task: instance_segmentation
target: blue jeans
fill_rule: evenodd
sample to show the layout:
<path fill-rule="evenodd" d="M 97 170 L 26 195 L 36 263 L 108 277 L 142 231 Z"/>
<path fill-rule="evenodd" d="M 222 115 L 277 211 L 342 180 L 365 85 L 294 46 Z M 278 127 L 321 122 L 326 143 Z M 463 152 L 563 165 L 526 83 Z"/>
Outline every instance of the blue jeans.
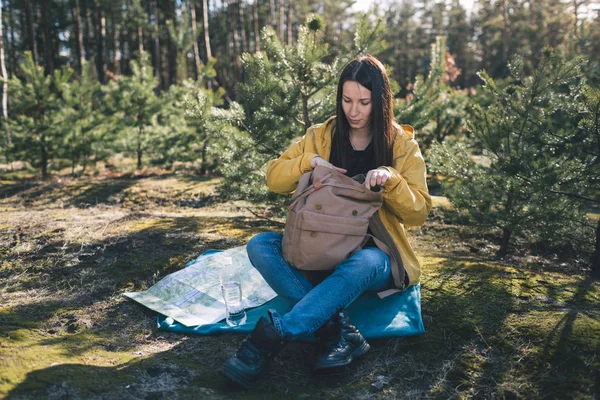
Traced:
<path fill-rule="evenodd" d="M 277 294 L 290 306 L 291 311 L 280 317 L 276 312 L 270 311 L 270 315 L 277 330 L 286 338 L 293 339 L 311 334 L 324 324 L 340 309 L 346 307 L 365 291 L 381 291 L 394 287 L 389 257 L 377 247 L 369 247 L 358 251 L 338 265 L 334 271 L 320 283 L 313 287 L 303 275 L 283 259 L 281 248 L 282 233 L 265 232 L 252 237 L 247 246 L 248 256 L 253 265 Z"/>

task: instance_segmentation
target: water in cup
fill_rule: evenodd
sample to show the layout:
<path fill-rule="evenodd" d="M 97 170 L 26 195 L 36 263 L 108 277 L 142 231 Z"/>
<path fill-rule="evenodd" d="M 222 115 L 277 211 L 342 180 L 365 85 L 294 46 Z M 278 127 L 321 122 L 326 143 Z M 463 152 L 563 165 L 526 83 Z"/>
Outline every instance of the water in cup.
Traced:
<path fill-rule="evenodd" d="M 224 300 L 225 300 L 226 310 L 226 323 L 230 326 L 236 326 L 244 324 L 247 318 L 246 313 L 243 307 L 241 283 L 234 281 L 223 282 L 221 287 Z"/>
<path fill-rule="evenodd" d="M 240 280 L 241 278 L 239 268 L 232 261 L 232 257 L 223 257 L 220 261 L 222 264 L 222 269 L 220 273 L 220 278 L 222 294 L 225 303 L 226 311 L 226 323 L 230 326 L 238 326 L 245 323 L 247 318 L 243 303 L 242 290 Z"/>

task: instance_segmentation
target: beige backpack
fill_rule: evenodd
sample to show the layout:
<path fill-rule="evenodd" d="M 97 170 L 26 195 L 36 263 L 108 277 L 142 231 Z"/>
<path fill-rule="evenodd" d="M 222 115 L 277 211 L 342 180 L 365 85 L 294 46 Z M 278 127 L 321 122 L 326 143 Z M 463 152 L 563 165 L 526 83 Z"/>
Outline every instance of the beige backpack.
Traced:
<path fill-rule="evenodd" d="M 373 238 L 376 245 L 390 256 L 392 271 L 397 282 L 405 282 L 405 273 L 400 256 L 391 236 L 387 231 L 377 213 L 383 202 L 382 191 L 376 192 L 367 189 L 363 184 L 364 176 L 350 178 L 335 170 L 318 165 L 314 170 L 302 176 L 289 206 L 282 244 L 283 257 L 289 264 L 300 270 L 310 271 L 321 270 L 333 270 L 340 263 L 365 245 L 369 238 Z M 368 234 L 369 226 L 373 235 Z"/>

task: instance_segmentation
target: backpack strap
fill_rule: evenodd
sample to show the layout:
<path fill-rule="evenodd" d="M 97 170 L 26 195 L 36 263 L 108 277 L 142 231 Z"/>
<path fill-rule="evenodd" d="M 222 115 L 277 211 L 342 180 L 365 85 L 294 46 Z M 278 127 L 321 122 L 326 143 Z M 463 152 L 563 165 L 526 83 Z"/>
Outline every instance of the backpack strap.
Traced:
<path fill-rule="evenodd" d="M 400 280 L 404 282 L 405 271 L 401 259 L 400 262 L 400 267 L 396 259 L 396 258 L 389 248 L 385 243 L 371 235 L 367 235 L 373 239 L 377 247 L 389 256 L 390 260 L 391 268 L 392 275 L 395 281 Z M 390 295 L 401 292 L 406 288 L 404 287 L 400 288 L 394 288 L 390 289 L 377 293 L 380 298 L 384 298 Z"/>
<path fill-rule="evenodd" d="M 377 247 L 386 253 L 390 257 L 391 271 L 396 288 L 377 293 L 381 299 L 395 293 L 400 292 L 406 289 L 407 285 L 406 281 L 407 275 L 399 252 L 391 236 L 383 224 L 378 213 L 376 213 L 370 218 L 369 225 L 373 235 L 366 235 L 372 237 Z"/>

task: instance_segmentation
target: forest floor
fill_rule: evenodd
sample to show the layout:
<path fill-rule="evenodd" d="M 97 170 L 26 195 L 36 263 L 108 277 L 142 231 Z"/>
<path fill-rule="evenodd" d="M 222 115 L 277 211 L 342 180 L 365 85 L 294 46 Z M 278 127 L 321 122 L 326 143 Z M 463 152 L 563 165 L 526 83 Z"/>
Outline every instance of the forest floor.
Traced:
<path fill-rule="evenodd" d="M 422 263 L 422 310 L 426 333 L 421 336 L 371 340 L 371 351 L 348 367 L 318 375 L 310 373 L 315 350 L 311 344 L 294 343 L 285 348 L 252 392 L 235 388 L 216 372 L 218 368 L 243 340 L 242 335 L 194 336 L 156 330 L 156 314 L 124 297 L 123 292 L 144 290 L 208 249 L 223 249 L 245 244 L 252 235 L 265 230 L 281 230 L 283 225 L 256 218 L 242 202 L 222 202 L 215 193 L 217 179 L 147 170 L 139 174 L 105 174 L 76 178 L 60 175 L 44 183 L 20 172 L 0 173 L 0 398 L 23 399 L 230 399 L 247 399 L 496 398 L 600 398 L 600 282 L 590 279 L 583 262 L 550 254 L 537 255 L 519 245 L 504 260 L 495 259 L 495 234 L 456 224 L 443 198 L 436 198 L 436 207 L 423 227 L 409 230 Z M 372 384 L 380 375 L 390 379 L 388 384 L 377 390 Z"/>

